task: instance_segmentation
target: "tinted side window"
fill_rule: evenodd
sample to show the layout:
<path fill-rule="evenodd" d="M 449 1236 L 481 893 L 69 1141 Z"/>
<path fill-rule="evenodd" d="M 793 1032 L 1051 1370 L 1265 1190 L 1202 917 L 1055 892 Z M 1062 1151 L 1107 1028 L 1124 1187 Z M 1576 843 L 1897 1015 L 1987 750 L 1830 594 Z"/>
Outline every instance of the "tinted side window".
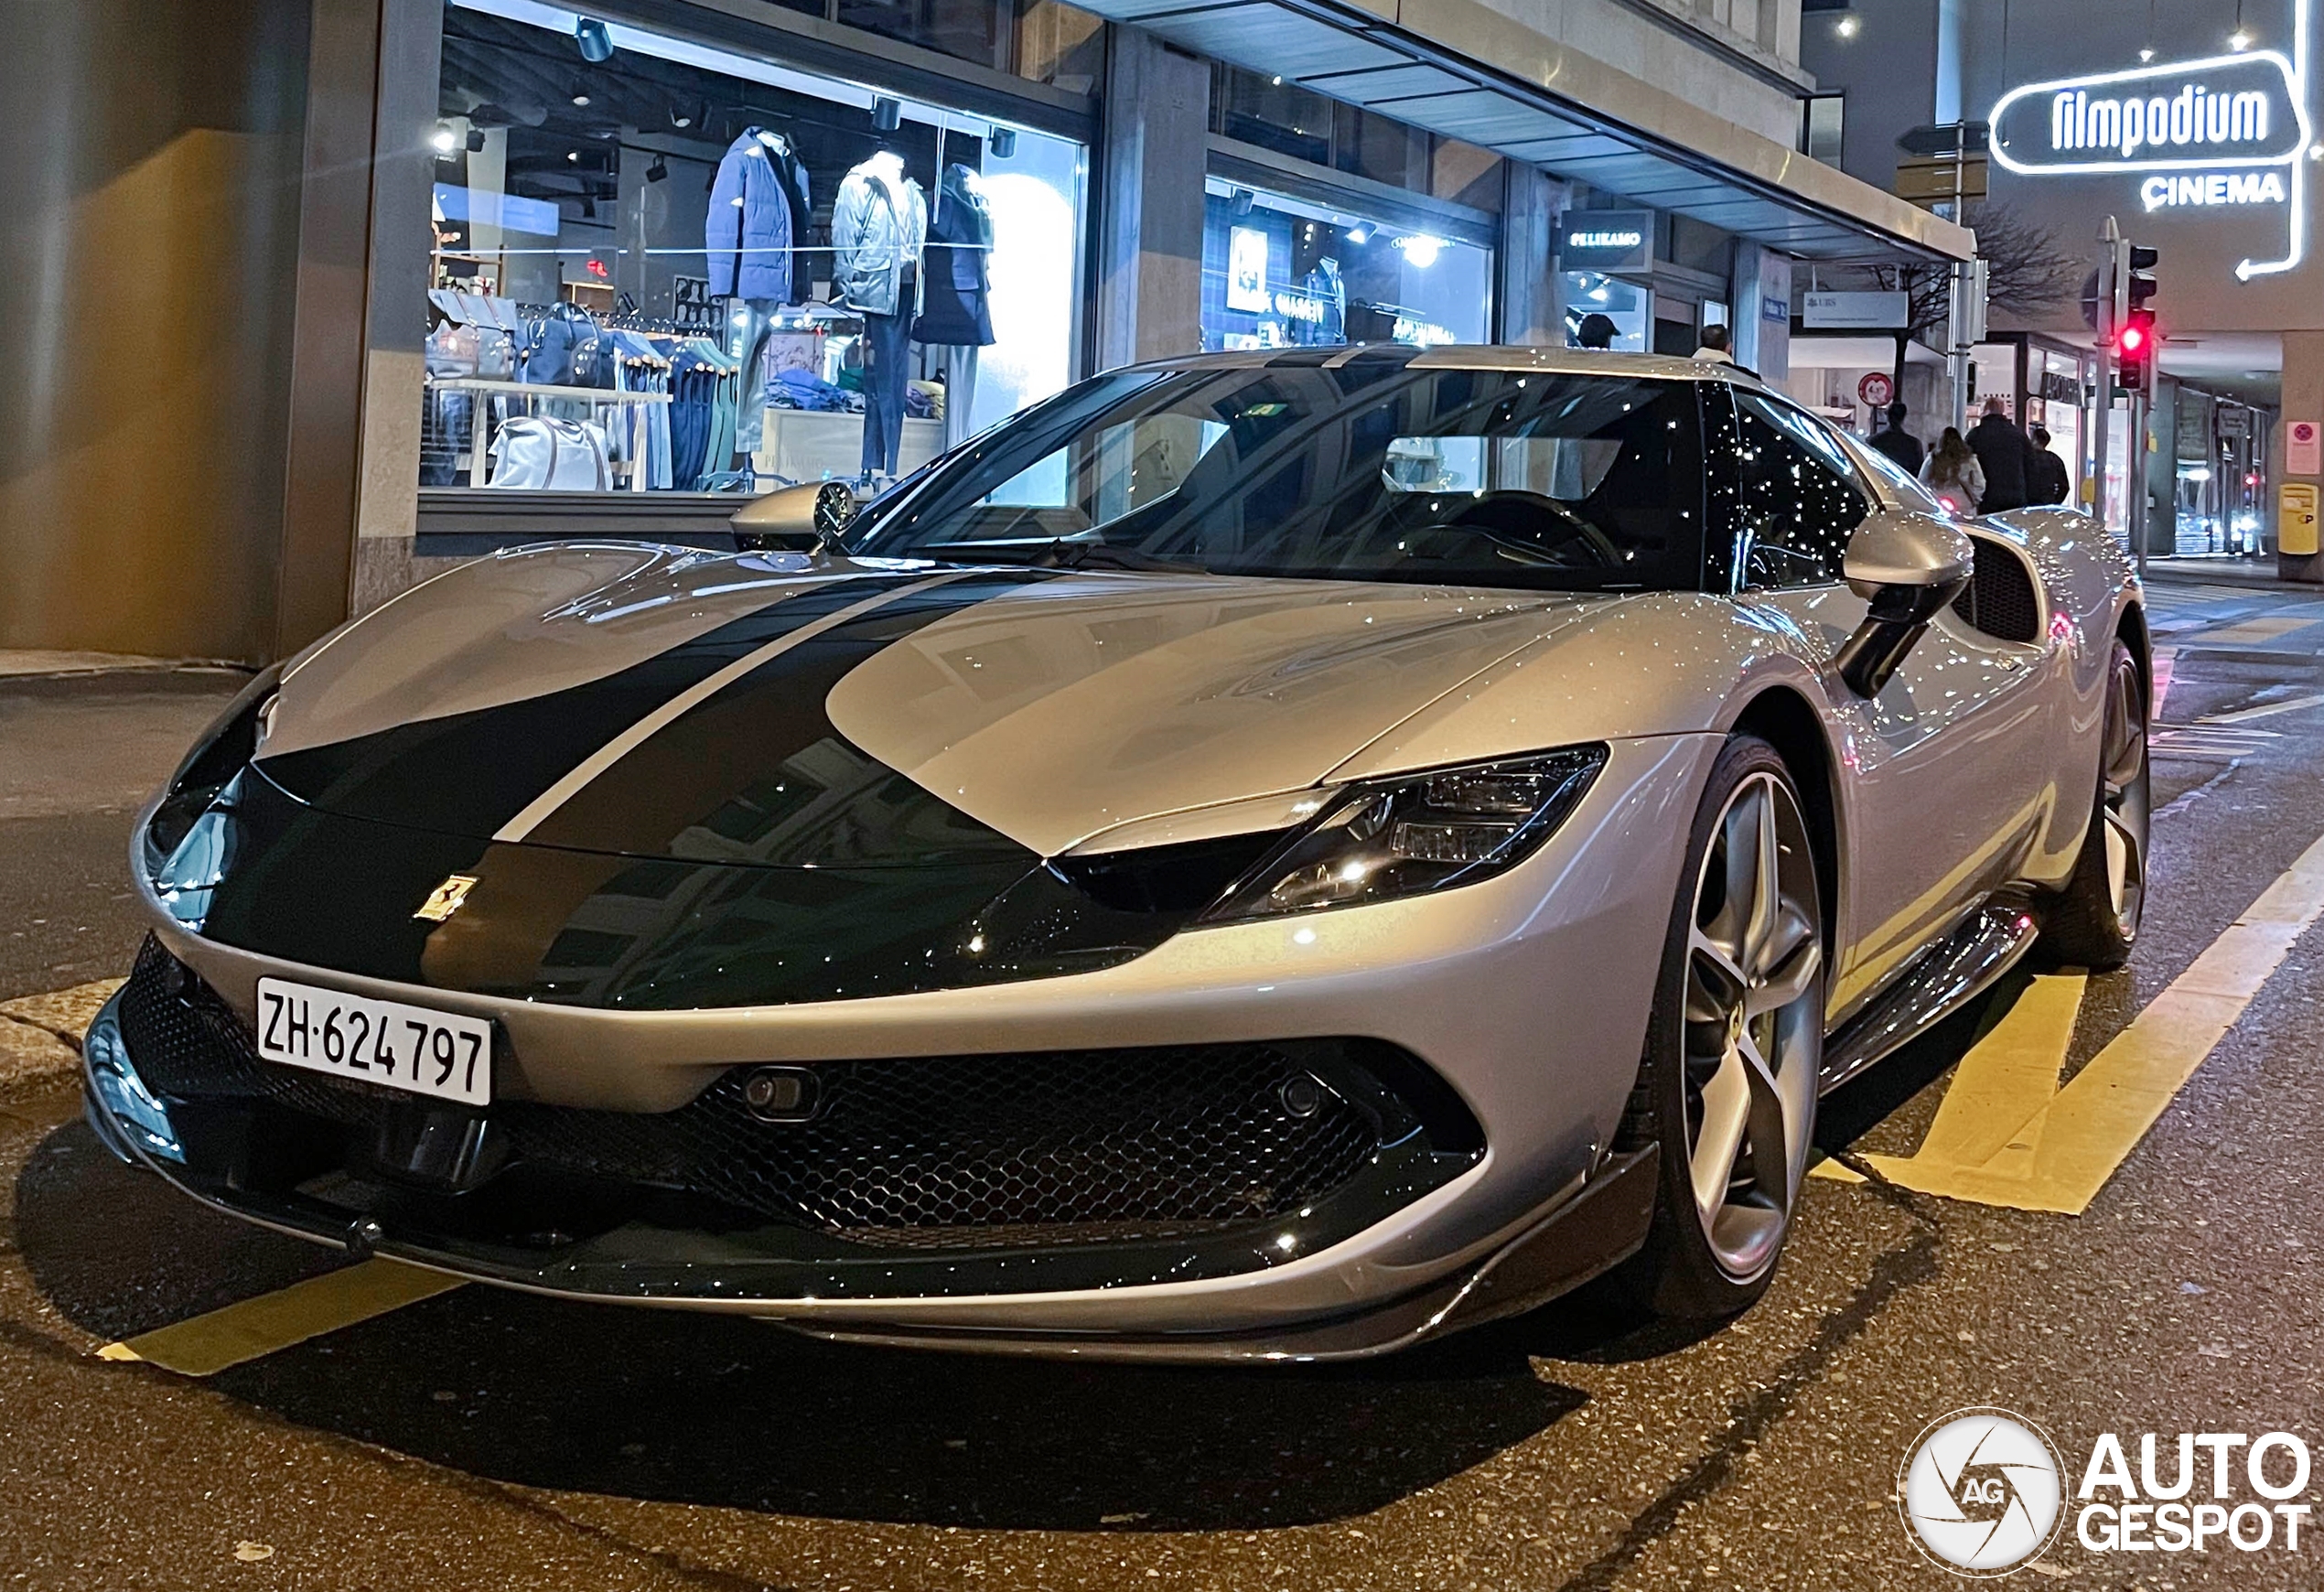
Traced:
<path fill-rule="evenodd" d="M 1817 584 L 1840 579 L 1844 551 L 1853 531 L 1867 515 L 1872 505 L 1839 444 L 1804 414 L 1748 391 L 1735 390 L 1733 554 L 1740 586 L 1766 588 Z"/>

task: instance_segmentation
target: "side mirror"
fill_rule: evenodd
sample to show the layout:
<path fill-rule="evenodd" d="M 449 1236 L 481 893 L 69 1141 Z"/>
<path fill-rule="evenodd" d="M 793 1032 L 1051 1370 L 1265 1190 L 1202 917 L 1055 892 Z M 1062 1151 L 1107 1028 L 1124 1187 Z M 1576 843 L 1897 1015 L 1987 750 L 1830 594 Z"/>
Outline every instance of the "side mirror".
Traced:
<path fill-rule="evenodd" d="M 1877 697 L 1929 625 L 1968 583 L 1974 569 L 1974 550 L 1972 539 L 1954 526 L 1934 516 L 1909 511 L 1879 511 L 1866 519 L 1854 532 L 1844 556 L 1843 572 L 1849 587 L 1871 605 L 1866 619 L 1841 647 L 1834 660 L 1844 682 L 1860 696 Z"/>
<path fill-rule="evenodd" d="M 779 550 L 813 553 L 834 550 L 858 511 L 853 492 L 840 481 L 802 483 L 754 498 L 729 518 L 738 547 L 745 551 Z"/>

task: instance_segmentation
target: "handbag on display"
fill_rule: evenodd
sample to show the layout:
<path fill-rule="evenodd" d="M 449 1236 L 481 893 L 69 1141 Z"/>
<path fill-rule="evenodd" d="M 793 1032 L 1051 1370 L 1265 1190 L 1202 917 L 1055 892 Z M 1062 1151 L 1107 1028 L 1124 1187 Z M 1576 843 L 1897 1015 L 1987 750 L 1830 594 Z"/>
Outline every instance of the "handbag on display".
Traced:
<path fill-rule="evenodd" d="M 450 320 L 440 321 L 426 336 L 424 357 L 426 374 L 436 377 L 463 378 L 478 376 L 481 360 L 481 339 L 477 328 Z"/>
<path fill-rule="evenodd" d="M 605 438 L 599 429 L 576 422 L 527 416 L 508 420 L 492 440 L 490 450 L 493 464 L 489 484 L 490 488 L 513 489 L 603 491 L 612 488 Z"/>
<path fill-rule="evenodd" d="M 528 383 L 554 385 L 596 385 L 593 382 L 576 381 L 576 363 L 585 347 L 594 345 L 597 337 L 596 325 L 584 311 L 570 303 L 561 302 L 529 325 L 520 379 Z"/>

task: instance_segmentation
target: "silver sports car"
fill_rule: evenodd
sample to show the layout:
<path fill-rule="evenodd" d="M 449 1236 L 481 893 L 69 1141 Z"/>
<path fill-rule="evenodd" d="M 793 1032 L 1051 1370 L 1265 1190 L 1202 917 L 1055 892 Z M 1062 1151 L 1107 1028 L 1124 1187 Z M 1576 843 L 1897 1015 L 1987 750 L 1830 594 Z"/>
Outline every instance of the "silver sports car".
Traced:
<path fill-rule="evenodd" d="M 839 486 L 787 489 L 744 511 L 738 554 L 583 541 L 503 552 L 425 583 L 253 683 L 138 821 L 132 860 L 153 935 L 85 1046 L 90 1119 L 110 1146 L 209 1205 L 287 1232 L 517 1288 L 757 1316 L 830 1337 L 1124 1358 L 1322 1358 L 1372 1354 L 1531 1307 L 1591 1278 L 1672 1315 L 1732 1314 L 1766 1288 L 1797 1203 L 1820 1096 L 1967 1000 L 2036 941 L 2083 966 L 2118 963 L 2138 930 L 2147 815 L 2149 651 L 2138 583 L 2101 526 L 2058 510 L 1963 522 L 1877 455 L 1732 368 L 1655 358 L 1519 349 L 1310 349 L 1194 358 L 1097 376 L 972 441 L 860 512 Z"/>

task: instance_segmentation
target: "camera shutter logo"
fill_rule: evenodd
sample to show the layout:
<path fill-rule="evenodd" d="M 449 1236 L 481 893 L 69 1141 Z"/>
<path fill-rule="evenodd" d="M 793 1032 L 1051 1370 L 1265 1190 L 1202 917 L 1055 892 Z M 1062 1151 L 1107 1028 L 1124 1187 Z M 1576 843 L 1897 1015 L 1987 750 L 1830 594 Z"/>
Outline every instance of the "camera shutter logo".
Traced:
<path fill-rule="evenodd" d="M 2061 1469 L 2054 1447 L 2037 1426 L 2008 1412 L 1988 1406 L 1958 1410 L 1930 1424 L 1910 1447 L 1899 1477 L 1898 1497 L 1910 1535 L 1922 1553 L 1946 1570 L 1971 1578 L 2006 1576 L 2037 1558 L 2054 1540 L 2063 1519 Z"/>

